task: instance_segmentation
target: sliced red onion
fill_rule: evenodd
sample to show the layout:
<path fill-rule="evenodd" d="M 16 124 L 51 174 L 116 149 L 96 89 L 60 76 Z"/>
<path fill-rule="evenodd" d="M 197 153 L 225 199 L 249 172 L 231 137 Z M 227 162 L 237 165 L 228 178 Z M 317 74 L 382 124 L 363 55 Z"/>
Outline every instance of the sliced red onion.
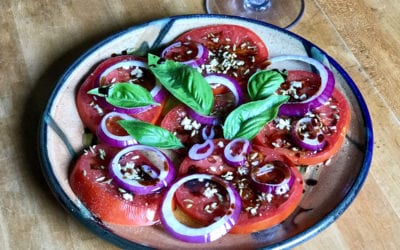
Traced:
<path fill-rule="evenodd" d="M 190 65 L 188 66 L 194 67 L 198 67 L 202 64 L 206 62 L 208 59 L 209 52 L 207 48 L 203 45 L 199 43 L 191 42 L 177 42 L 170 45 L 163 50 L 161 54 L 161 57 L 174 60 L 174 58 L 172 58 L 167 54 L 171 53 L 175 53 L 173 51 L 176 50 L 180 50 L 176 53 L 182 55 L 183 57 L 187 57 L 191 59 L 183 61 L 179 60 L 180 63 Z"/>
<path fill-rule="evenodd" d="M 304 117 L 299 119 L 295 125 L 292 129 L 292 137 L 295 144 L 300 147 L 307 150 L 314 151 L 318 151 L 324 148 L 326 141 L 323 132 L 321 128 L 321 123 L 317 117 Z"/>
<path fill-rule="evenodd" d="M 213 87 L 211 88 L 219 87 L 217 86 L 222 85 L 228 88 L 232 93 L 235 99 L 235 106 L 237 106 L 243 102 L 244 96 L 243 92 L 240 86 L 240 85 L 236 79 L 227 75 L 218 73 L 214 73 L 216 74 L 210 74 L 205 76 L 205 80 Z"/>
<path fill-rule="evenodd" d="M 279 115 L 292 116 L 301 116 L 305 114 L 309 111 L 322 105 L 329 99 L 333 92 L 335 84 L 335 79 L 333 74 L 328 68 L 318 61 L 312 58 L 303 56 L 295 55 L 285 55 L 271 58 L 269 61 L 271 63 L 270 67 L 275 63 L 285 61 L 299 61 L 304 62 L 311 65 L 315 67 L 321 79 L 321 84 L 319 90 L 313 95 L 304 100 L 297 102 L 289 102 L 282 105 L 279 110 Z"/>
<path fill-rule="evenodd" d="M 185 242 L 198 243 L 205 243 L 213 241 L 227 234 L 237 222 L 239 218 L 241 210 L 241 200 L 239 195 L 235 189 L 230 184 L 215 176 L 204 174 L 192 174 L 194 175 L 189 175 L 180 179 L 172 185 L 165 195 L 161 208 L 161 214 L 160 219 L 166 231 L 176 238 Z M 175 216 L 173 207 L 175 202 L 173 200 L 176 192 L 179 187 L 192 180 L 194 180 L 202 182 L 207 180 L 208 181 L 214 182 L 226 189 L 229 199 L 230 204 L 224 216 L 220 218 L 213 223 L 207 226 L 197 228 L 189 227 L 178 220 Z"/>
<path fill-rule="evenodd" d="M 224 159 L 229 165 L 234 166 L 238 166 L 243 165 L 246 160 L 251 148 L 251 144 L 250 144 L 249 140 L 242 138 L 238 138 L 231 141 L 225 146 L 224 151 Z M 239 149 L 236 147 L 240 147 Z"/>
<path fill-rule="evenodd" d="M 187 108 L 187 113 L 191 118 L 204 125 L 217 125 L 221 123 L 221 122 L 217 116 L 214 116 L 210 115 L 210 116 L 197 113 L 197 112 L 192 109 L 188 107 Z"/>
<path fill-rule="evenodd" d="M 103 117 L 97 130 L 97 135 L 100 141 L 112 146 L 120 148 L 122 148 L 130 145 L 137 144 L 137 141 L 131 136 L 127 134 L 128 135 L 118 135 L 114 134 L 108 129 L 107 124 L 108 120 L 117 117 L 121 118 L 123 120 L 134 120 L 136 119 L 126 114 L 115 112 L 111 112 L 103 116 Z"/>
<path fill-rule="evenodd" d="M 212 140 L 209 139 L 204 142 L 205 143 L 199 144 L 194 144 L 189 150 L 188 155 L 191 159 L 196 160 L 201 160 L 211 155 L 214 150 L 214 144 Z"/>
<path fill-rule="evenodd" d="M 267 163 L 263 165 L 257 166 L 253 166 L 250 174 L 251 178 L 257 189 L 263 192 L 274 195 L 281 195 L 289 192 L 295 180 L 295 177 L 290 167 L 283 162 L 279 161 L 272 161 L 274 162 Z"/>
<path fill-rule="evenodd" d="M 153 89 L 151 89 L 150 93 L 153 98 L 155 102 L 160 103 L 164 101 L 168 95 L 168 91 L 164 88 L 162 86 L 157 80 Z"/>
<path fill-rule="evenodd" d="M 137 144 L 124 148 L 116 154 L 110 163 L 109 168 L 110 175 L 115 183 L 120 187 L 135 194 L 142 195 L 154 193 L 170 185 L 175 177 L 175 169 L 171 160 L 161 151 L 153 147 Z M 155 159 L 158 164 L 154 164 L 154 168 L 144 164 L 140 166 L 135 166 L 135 159 L 129 159 L 133 161 L 123 166 L 119 163 L 124 156 L 133 151 L 152 152 L 157 156 Z M 148 177 L 152 179 L 151 181 L 143 179 L 139 172 L 144 172 Z M 128 169 L 130 170 L 123 172 L 123 169 Z M 139 174 L 135 175 L 138 171 Z"/>
<path fill-rule="evenodd" d="M 214 139 L 215 135 L 215 131 L 214 126 L 205 126 L 204 128 L 203 126 L 201 133 L 202 133 L 202 137 L 204 140 L 213 139 Z M 209 129 L 209 134 L 207 134 L 208 132 Z"/>

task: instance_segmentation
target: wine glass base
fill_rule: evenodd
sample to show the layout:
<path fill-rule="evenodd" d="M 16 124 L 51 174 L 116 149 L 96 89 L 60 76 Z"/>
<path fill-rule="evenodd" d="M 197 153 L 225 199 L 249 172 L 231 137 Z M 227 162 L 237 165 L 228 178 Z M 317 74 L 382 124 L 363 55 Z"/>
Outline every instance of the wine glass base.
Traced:
<path fill-rule="evenodd" d="M 206 9 L 209 14 L 222 14 L 238 16 L 254 19 L 275 25 L 276 26 L 286 29 L 292 28 L 301 18 L 304 12 L 304 0 L 271 0 L 271 6 L 264 10 L 254 10 L 246 8 L 243 3 L 243 0 L 206 0 Z"/>

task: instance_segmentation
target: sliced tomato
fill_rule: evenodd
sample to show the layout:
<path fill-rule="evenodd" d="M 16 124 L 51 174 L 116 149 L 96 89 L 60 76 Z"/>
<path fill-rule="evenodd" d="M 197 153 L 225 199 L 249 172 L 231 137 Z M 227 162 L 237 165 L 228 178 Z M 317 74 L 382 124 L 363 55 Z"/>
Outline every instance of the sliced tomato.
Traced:
<path fill-rule="evenodd" d="M 218 200 L 217 196 L 214 195 L 210 197 L 203 195 L 204 191 L 204 186 L 199 186 L 196 188 L 188 187 L 184 187 L 177 190 L 175 195 L 176 201 L 180 209 L 188 216 L 201 224 L 206 225 L 212 222 L 216 217 L 221 216 L 226 209 L 224 205 L 227 200 Z M 183 160 L 179 167 L 178 175 L 183 176 L 198 173 L 205 174 L 209 174 L 217 176 L 222 176 L 229 172 L 233 173 L 236 171 L 235 167 L 230 166 L 226 163 L 224 161 L 222 157 L 224 146 L 230 141 L 222 139 L 213 139 L 214 147 L 214 152 L 208 157 L 201 160 L 192 160 L 191 158 L 187 157 Z M 219 205 L 215 207 L 211 207 L 213 203 Z M 221 194 L 220 199 L 225 197 L 225 194 Z"/>
<path fill-rule="evenodd" d="M 205 74 L 212 73 L 224 73 L 236 78 L 242 84 L 246 84 L 248 79 L 263 62 L 267 60 L 268 56 L 268 51 L 267 47 L 261 38 L 251 30 L 241 26 L 225 24 L 226 25 L 214 25 L 206 26 L 194 29 L 187 32 L 178 37 L 175 41 L 185 42 L 188 41 L 192 41 L 200 43 L 207 47 L 212 52 L 207 62 L 200 67 Z M 217 91 L 214 93 L 219 93 L 222 91 Z"/>
<path fill-rule="evenodd" d="M 201 143 L 203 140 L 201 135 L 200 128 L 196 129 L 197 125 L 193 127 L 191 124 L 196 121 L 190 119 L 188 115 L 186 106 L 182 104 L 179 104 L 168 112 L 162 120 L 160 126 L 175 134 L 178 139 L 184 144 L 186 148 L 192 145 L 197 143 Z M 188 120 L 189 125 L 185 127 L 183 124 L 184 119 Z"/>
<path fill-rule="evenodd" d="M 120 189 L 112 182 L 108 173 L 108 165 L 112 157 L 120 150 L 106 145 L 98 144 L 79 157 L 73 168 L 69 178 L 69 182 L 73 191 L 81 201 L 95 217 L 99 218 L 102 222 L 110 224 L 132 226 L 141 226 L 152 225 L 159 220 L 159 210 L 163 196 L 162 192 L 148 195 L 134 195 Z"/>
<path fill-rule="evenodd" d="M 214 139 L 213 141 L 214 145 L 214 149 L 211 155 L 201 160 L 193 160 L 187 156 L 181 163 L 179 167 L 178 175 L 182 176 L 183 175 L 198 173 L 208 174 L 220 176 L 225 174 L 228 172 L 235 172 L 236 168 L 231 166 L 225 162 L 222 156 L 223 154 L 224 148 L 229 142 L 229 140 L 221 139 Z"/>
<path fill-rule="evenodd" d="M 144 61 L 144 59 L 135 56 L 127 55 L 122 55 L 109 58 L 100 63 L 90 75 L 85 80 L 78 90 L 76 99 L 78 112 L 84 124 L 88 127 L 91 132 L 95 133 L 97 127 L 100 122 L 103 115 L 111 111 L 108 107 L 105 107 L 104 102 L 100 97 L 87 94 L 88 91 L 97 87 L 117 82 L 128 82 L 128 81 L 139 84 L 149 90 L 155 85 L 155 77 L 146 68 L 140 68 L 141 72 L 137 75 L 131 75 L 133 68 L 122 66 L 110 71 L 104 76 L 100 77 L 104 72 L 112 66 L 120 63 L 132 61 Z M 165 101 L 158 106 L 155 106 L 143 112 L 136 114 L 131 115 L 138 119 L 151 123 L 155 123 L 160 115 Z"/>
<path fill-rule="evenodd" d="M 295 177 L 295 180 L 289 192 L 281 195 L 274 195 L 268 198 L 265 193 L 253 189 L 243 188 L 241 193 L 243 209 L 239 220 L 229 233 L 238 234 L 246 234 L 255 232 L 272 227 L 282 222 L 292 214 L 298 206 L 301 200 L 303 191 L 303 184 L 302 175 L 288 158 L 280 153 L 265 147 L 254 146 L 250 154 L 250 158 L 254 153 L 258 155 L 252 159 L 252 162 L 257 162 L 259 167 L 264 164 L 274 162 L 281 162 L 290 167 Z"/>
<path fill-rule="evenodd" d="M 123 119 L 122 117 L 118 116 L 112 116 L 107 119 L 105 124 L 108 131 L 112 134 L 118 136 L 125 136 L 129 134 L 127 132 L 124 128 L 123 130 L 122 126 L 117 122 Z"/>
<path fill-rule="evenodd" d="M 332 96 L 328 102 L 312 111 L 311 116 L 317 117 L 323 126 L 321 129 L 324 134 L 324 138 L 326 142 L 325 146 L 320 151 L 311 151 L 302 149 L 295 145 L 293 141 L 291 132 L 289 128 L 293 126 L 300 117 L 280 117 L 269 123 L 265 126 L 255 138 L 254 141 L 256 144 L 271 148 L 285 155 L 296 165 L 313 165 L 325 162 L 336 154 L 341 148 L 350 124 L 350 109 L 345 97 L 341 94 L 339 90 L 335 89 Z"/>
<path fill-rule="evenodd" d="M 288 75 L 286 80 L 282 85 L 281 83 L 280 89 L 276 92 L 283 92 L 290 96 L 290 102 L 298 102 L 302 96 L 308 97 L 313 95 L 319 90 L 321 83 L 321 79 L 319 75 L 312 72 L 300 70 L 292 70 L 288 71 Z M 301 88 L 293 87 L 293 82 L 301 82 Z"/>
<path fill-rule="evenodd" d="M 292 162 L 285 156 L 274 150 L 260 146 L 254 146 L 250 154 L 244 167 L 233 167 L 226 163 L 223 158 L 223 150 L 229 141 L 222 139 L 214 139 L 215 151 L 207 158 L 200 160 L 192 160 L 187 156 L 182 162 L 179 168 L 179 174 L 183 175 L 197 173 L 205 173 L 218 176 L 232 183 L 242 198 L 242 211 L 239 220 L 230 232 L 232 233 L 245 234 L 259 231 L 273 226 L 285 220 L 295 209 L 299 204 L 302 194 L 302 178 Z M 249 175 L 251 168 L 264 165 L 273 162 L 280 162 L 286 166 L 291 167 L 292 171 L 295 176 L 295 181 L 289 192 L 281 195 L 274 195 L 267 199 L 266 194 L 258 190 L 253 186 Z M 201 223 L 207 223 L 217 215 L 210 213 L 207 206 L 211 203 L 210 198 L 205 198 L 196 192 L 190 192 L 190 189 L 177 190 L 176 197 L 177 203 L 182 211 Z M 194 201 L 195 206 L 190 205 Z"/>
<path fill-rule="evenodd" d="M 198 44 L 193 42 L 187 42 L 183 43 L 178 43 L 170 46 L 169 49 L 162 54 L 164 58 L 180 62 L 186 62 L 190 61 L 192 62 L 200 59 L 197 55 L 202 52 L 200 50 L 199 52 Z"/>
<path fill-rule="evenodd" d="M 204 142 L 202 135 L 202 129 L 208 126 L 199 123 L 188 115 L 187 108 L 184 104 L 180 104 L 170 110 L 164 117 L 161 122 L 160 126 L 168 130 L 176 135 L 178 139 L 180 139 L 187 149 L 195 144 Z M 214 126 L 215 137 L 219 138 L 222 134 L 222 130 L 220 126 Z"/>
<path fill-rule="evenodd" d="M 224 216 L 230 205 L 227 193 L 224 187 L 214 182 L 193 180 L 193 181 L 188 182 L 178 188 L 175 194 L 175 199 L 180 209 L 193 220 L 194 220 L 204 225 L 208 225 L 214 222 L 218 218 Z M 214 194 L 218 192 L 218 196 Z"/>

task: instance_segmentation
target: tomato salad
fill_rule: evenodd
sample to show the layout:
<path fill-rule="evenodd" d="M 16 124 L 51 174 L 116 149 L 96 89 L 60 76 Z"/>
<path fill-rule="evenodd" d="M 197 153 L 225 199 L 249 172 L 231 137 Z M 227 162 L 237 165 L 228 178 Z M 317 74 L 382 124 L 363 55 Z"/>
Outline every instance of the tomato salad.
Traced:
<path fill-rule="evenodd" d="M 279 56 L 270 58 L 266 44 L 253 32 L 246 28 L 234 25 L 212 25 L 191 30 L 178 37 L 158 55 L 149 53 L 146 58 L 132 55 L 115 55 L 101 62 L 86 79 L 77 92 L 77 107 L 83 123 L 96 137 L 96 142 L 89 146 L 73 165 L 69 180 L 72 189 L 85 206 L 102 222 L 109 225 L 146 226 L 161 224 L 169 234 L 182 241 L 200 243 L 213 241 L 228 233 L 245 234 L 260 231 L 279 224 L 291 215 L 300 202 L 303 190 L 303 180 L 298 167 L 323 163 L 333 157 L 340 149 L 349 126 L 350 116 L 349 106 L 340 91 L 336 88 L 333 74 L 326 66 L 309 57 L 294 55 Z M 298 61 L 309 66 L 309 70 L 287 70 L 275 68 L 276 63 L 284 62 Z"/>

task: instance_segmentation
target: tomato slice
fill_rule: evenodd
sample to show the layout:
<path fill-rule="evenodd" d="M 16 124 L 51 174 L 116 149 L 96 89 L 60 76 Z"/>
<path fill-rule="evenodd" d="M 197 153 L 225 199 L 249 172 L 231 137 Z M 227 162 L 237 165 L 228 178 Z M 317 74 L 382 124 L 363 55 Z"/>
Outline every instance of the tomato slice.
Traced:
<path fill-rule="evenodd" d="M 144 61 L 144 59 L 135 56 L 127 55 L 122 55 L 109 58 L 100 63 L 96 68 L 86 79 L 80 87 L 78 91 L 76 99 L 78 112 L 83 122 L 89 129 L 93 133 L 95 133 L 98 126 L 99 125 L 103 115 L 111 111 L 100 102 L 98 97 L 87 94 L 88 91 L 100 85 L 105 85 L 117 82 L 125 82 L 130 81 L 141 85 L 149 90 L 155 85 L 155 78 L 150 72 L 150 71 L 144 68 L 140 68 L 140 72 L 135 75 L 131 75 L 134 68 L 125 67 L 124 65 L 109 72 L 104 76 L 100 77 L 104 72 L 112 66 L 120 63 L 132 61 Z M 132 115 L 134 117 L 141 120 L 152 123 L 155 123 L 160 115 L 165 101 L 158 106 L 155 106 L 144 112 Z"/>
<path fill-rule="evenodd" d="M 226 25 L 214 25 L 206 26 L 194 29 L 187 32 L 178 37 L 175 41 L 185 42 L 192 41 L 200 43 L 207 47 L 211 53 L 207 62 L 200 67 L 203 71 L 204 74 L 215 73 L 223 73 L 236 78 L 242 84 L 246 84 L 248 79 L 268 57 L 268 51 L 267 47 L 261 38 L 251 30 L 241 26 L 225 24 Z M 219 93 L 222 91 L 217 91 L 214 93 Z"/>
<path fill-rule="evenodd" d="M 198 47 L 199 44 L 192 42 L 186 42 L 184 43 L 179 43 L 171 45 L 165 52 L 166 53 L 163 52 L 162 56 L 167 59 L 176 61 L 181 62 L 186 62 L 190 61 L 193 62 L 197 60 L 199 60 L 198 54 L 201 53 L 201 52 Z"/>
<path fill-rule="evenodd" d="M 243 207 L 241 215 L 237 223 L 230 232 L 234 234 L 246 234 L 255 232 L 272 227 L 282 222 L 292 214 L 298 206 L 301 200 L 303 191 L 303 184 L 302 175 L 288 158 L 280 153 L 265 147 L 254 146 L 250 157 L 255 154 L 258 156 L 253 158 L 252 162 L 258 162 L 260 166 L 267 163 L 276 162 L 281 162 L 290 167 L 295 177 L 295 180 L 289 192 L 282 195 L 275 195 L 269 196 L 265 193 L 249 189 L 244 187 L 241 194 Z"/>
<path fill-rule="evenodd" d="M 321 129 L 323 131 L 326 142 L 325 146 L 320 151 L 311 151 L 302 149 L 296 146 L 293 141 L 290 129 L 301 117 L 279 117 L 265 126 L 255 138 L 254 141 L 257 144 L 274 149 L 280 153 L 286 155 L 295 165 L 313 165 L 323 163 L 335 155 L 339 151 L 344 140 L 350 124 L 350 109 L 345 97 L 341 94 L 339 90 L 335 89 L 329 101 L 312 111 L 311 116 L 319 119 L 323 126 Z"/>
<path fill-rule="evenodd" d="M 193 181 L 188 182 L 178 188 L 175 194 L 175 199 L 180 209 L 193 220 L 204 225 L 208 225 L 214 222 L 218 218 L 224 216 L 230 205 L 227 192 L 224 187 L 213 182 L 193 180 Z M 218 196 L 214 195 L 218 192 Z"/>
<path fill-rule="evenodd" d="M 300 98 L 305 98 L 309 97 L 313 95 L 319 90 L 321 83 L 321 79 L 319 75 L 312 72 L 300 70 L 292 70 L 288 71 L 288 75 L 286 80 L 280 87 L 277 92 L 282 94 L 283 93 L 290 96 L 289 102 L 298 102 Z M 293 83 L 295 82 L 301 82 L 301 87 L 294 87 Z"/>
<path fill-rule="evenodd" d="M 218 176 L 232 183 L 238 191 L 242 199 L 242 211 L 238 223 L 232 228 L 231 233 L 244 234 L 255 232 L 271 227 L 285 220 L 295 209 L 299 204 L 302 194 L 302 177 L 293 164 L 287 157 L 274 150 L 260 146 L 254 146 L 245 165 L 240 167 L 233 167 L 227 164 L 223 158 L 223 150 L 229 141 L 222 139 L 214 139 L 215 149 L 209 157 L 201 160 L 193 160 L 187 157 L 183 160 L 179 168 L 179 174 L 183 175 L 197 173 L 204 173 Z M 295 181 L 289 192 L 282 195 L 274 195 L 270 196 L 256 189 L 252 184 L 249 174 L 252 167 L 260 166 L 272 162 L 279 162 L 291 168 L 295 176 Z M 208 206 L 214 201 L 188 189 L 177 190 L 176 199 L 178 205 L 182 211 L 201 223 L 207 223 L 218 215 L 209 211 Z M 192 207 L 192 200 L 194 205 Z"/>
<path fill-rule="evenodd" d="M 201 124 L 199 123 L 188 115 L 187 108 L 184 104 L 179 104 L 170 110 L 163 118 L 161 122 L 160 126 L 166 129 L 175 134 L 178 139 L 184 144 L 186 149 L 188 149 L 195 144 L 204 142 L 202 135 L 202 129 L 207 127 L 208 125 Z M 213 127 L 215 134 L 217 138 L 222 136 L 222 131 L 221 126 L 217 125 Z M 215 106 L 218 110 L 214 112 L 221 112 L 223 106 L 219 104 Z M 227 107 L 231 107 L 228 104 Z"/>
<path fill-rule="evenodd" d="M 224 194 L 209 197 L 202 195 L 204 192 L 204 187 L 199 187 L 196 189 L 189 187 L 186 188 L 181 188 L 177 190 L 175 196 L 177 204 L 182 211 L 191 218 L 203 225 L 207 225 L 219 216 L 221 216 L 226 209 L 223 204 L 227 201 L 220 199 L 226 196 Z M 223 176 L 229 173 L 234 173 L 237 168 L 230 166 L 224 162 L 222 156 L 224 148 L 229 141 L 222 139 L 213 139 L 214 147 L 214 152 L 208 157 L 201 160 L 192 160 L 191 158 L 187 157 L 183 160 L 179 167 L 178 175 L 183 176 L 197 173 L 214 175 L 219 176 Z M 219 204 L 213 208 L 213 204 Z"/>
<path fill-rule="evenodd" d="M 229 142 L 229 140 L 221 139 L 214 139 L 213 141 L 214 145 L 214 149 L 211 155 L 201 160 L 192 160 L 191 158 L 187 157 L 184 158 L 179 167 L 178 175 L 182 176 L 182 175 L 199 173 L 206 174 L 221 176 L 229 172 L 234 172 L 237 168 L 231 166 L 224 161 L 222 156 L 223 154 L 224 148 Z"/>
<path fill-rule="evenodd" d="M 109 132 L 114 135 L 119 136 L 127 136 L 128 134 L 126 130 L 122 128 L 122 126 L 117 122 L 124 119 L 118 116 L 112 116 L 106 120 L 106 127 Z"/>
<path fill-rule="evenodd" d="M 163 193 L 156 193 L 148 195 L 133 195 L 119 188 L 112 182 L 108 172 L 108 165 L 112 157 L 120 150 L 106 145 L 98 144 L 79 157 L 73 168 L 69 178 L 69 182 L 73 191 L 84 205 L 91 211 L 93 215 L 99 218 L 102 222 L 110 224 L 132 226 L 141 226 L 152 225 L 159 220 L 159 210 L 163 197 Z"/>

